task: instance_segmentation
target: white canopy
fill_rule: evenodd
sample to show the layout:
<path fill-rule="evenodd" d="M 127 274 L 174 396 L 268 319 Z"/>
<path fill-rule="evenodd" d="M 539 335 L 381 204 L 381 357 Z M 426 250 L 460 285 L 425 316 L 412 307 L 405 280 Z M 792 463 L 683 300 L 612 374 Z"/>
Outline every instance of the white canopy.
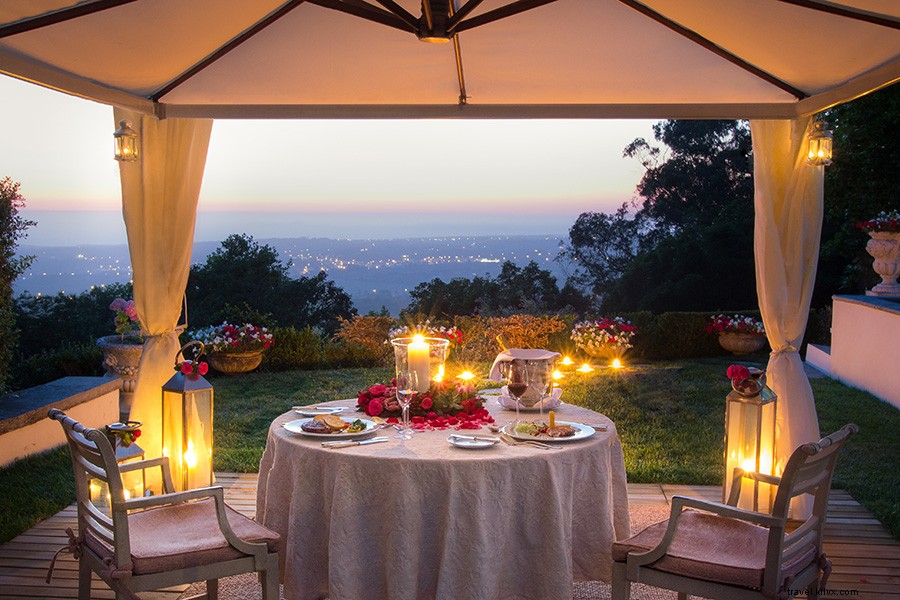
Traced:
<path fill-rule="evenodd" d="M 429 0 L 428 10 L 417 0 L 6 0 L 0 3 L 0 72 L 79 96 L 157 116 L 231 118 L 417 118 L 428 117 L 521 118 L 793 118 L 814 113 L 900 79 L 900 1 L 870 0 L 457 0 Z M 422 43 L 418 37 L 438 38 L 452 43 Z"/>
<path fill-rule="evenodd" d="M 150 338 L 144 350 L 131 417 L 145 422 L 142 443 L 150 456 L 161 454 L 160 387 L 169 375 L 178 343 L 177 318 L 189 268 L 190 244 L 212 118 L 752 118 L 755 178 L 757 294 L 773 352 L 768 366 L 769 382 L 779 395 L 776 455 L 782 463 L 796 445 L 819 438 L 815 408 L 799 355 L 815 275 L 822 215 L 822 167 L 806 167 L 804 146 L 814 113 L 900 80 L 900 1 L 874 0 L 451 0 L 363 0 L 3 0 L 0 4 L 0 73 L 117 107 L 116 118 L 131 118 L 141 140 L 141 161 L 122 164 L 123 207 L 132 258 L 137 311 Z"/>

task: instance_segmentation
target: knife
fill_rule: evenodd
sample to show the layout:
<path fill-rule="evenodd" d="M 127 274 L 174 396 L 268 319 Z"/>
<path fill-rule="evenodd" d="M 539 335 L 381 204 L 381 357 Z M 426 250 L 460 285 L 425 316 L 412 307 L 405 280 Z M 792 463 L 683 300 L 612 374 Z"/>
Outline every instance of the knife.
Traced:
<path fill-rule="evenodd" d="M 332 449 L 343 448 L 353 446 L 364 445 L 376 443 L 385 442 L 390 439 L 386 437 L 375 437 L 364 440 L 354 440 L 338 441 L 322 442 L 323 447 Z"/>
<path fill-rule="evenodd" d="M 472 436 L 460 434 L 451 434 L 451 437 L 459 439 L 469 440 L 474 441 L 482 441 L 494 443 L 497 443 L 501 441 L 499 438 L 488 436 Z"/>

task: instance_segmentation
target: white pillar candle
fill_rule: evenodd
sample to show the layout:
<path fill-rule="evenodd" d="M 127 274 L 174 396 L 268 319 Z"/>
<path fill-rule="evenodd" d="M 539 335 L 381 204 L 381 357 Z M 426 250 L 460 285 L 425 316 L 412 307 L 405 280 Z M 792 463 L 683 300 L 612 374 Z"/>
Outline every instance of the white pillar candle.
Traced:
<path fill-rule="evenodd" d="M 410 343 L 408 347 L 408 363 L 410 374 L 415 373 L 417 378 L 416 391 L 420 393 L 426 392 L 430 386 L 430 348 L 428 344 L 421 335 L 416 335 Z"/>

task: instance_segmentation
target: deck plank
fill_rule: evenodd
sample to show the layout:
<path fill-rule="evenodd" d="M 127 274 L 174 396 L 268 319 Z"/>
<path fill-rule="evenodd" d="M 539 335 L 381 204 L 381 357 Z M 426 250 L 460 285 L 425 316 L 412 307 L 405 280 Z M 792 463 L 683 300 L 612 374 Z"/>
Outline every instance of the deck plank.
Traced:
<path fill-rule="evenodd" d="M 873 599 L 900 600 L 900 544 L 883 525 L 845 491 L 833 490 L 829 503 L 825 535 L 825 551 L 835 564 L 827 587 L 836 590 L 854 590 L 854 597 L 862 600 Z M 77 597 L 77 562 L 69 555 L 60 555 L 51 585 L 45 584 L 46 570 L 54 553 L 66 543 L 65 527 L 76 527 L 76 511 L 73 504 L 0 547 L 0 600 L 57 600 Z M 668 504 L 674 494 L 721 500 L 721 488 L 710 486 L 693 486 L 646 484 L 628 484 L 629 500 L 631 505 Z M 237 510 L 249 516 L 255 515 L 257 474 L 217 473 L 216 483 L 223 486 L 227 502 Z M 140 594 L 146 600 L 176 600 L 186 586 L 181 586 L 156 592 Z M 95 575 L 92 587 L 92 599 L 114 599 L 114 593 Z"/>

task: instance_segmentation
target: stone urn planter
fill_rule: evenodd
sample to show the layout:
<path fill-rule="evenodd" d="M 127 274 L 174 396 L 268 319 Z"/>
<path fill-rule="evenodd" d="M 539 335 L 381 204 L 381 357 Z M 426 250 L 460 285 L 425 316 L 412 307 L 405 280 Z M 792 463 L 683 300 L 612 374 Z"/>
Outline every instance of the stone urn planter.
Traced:
<path fill-rule="evenodd" d="M 134 393 L 139 364 L 143 349 L 143 344 L 129 343 L 127 337 L 123 339 L 121 335 L 112 335 L 99 338 L 96 343 L 103 353 L 103 366 L 108 377 L 119 377 L 123 381 L 120 393 L 120 413 L 126 420 L 130 410 Z"/>
<path fill-rule="evenodd" d="M 608 345 L 610 346 L 598 347 L 584 347 L 583 351 L 593 358 L 603 361 L 610 361 L 617 358 L 622 360 L 628 352 L 630 348 L 624 348 L 617 345 Z"/>
<path fill-rule="evenodd" d="M 874 259 L 873 268 L 882 279 L 881 283 L 866 291 L 866 295 L 877 296 L 900 297 L 900 285 L 897 280 L 900 275 L 900 232 L 882 231 L 872 231 L 868 233 L 871 238 L 867 243 L 866 250 Z"/>
<path fill-rule="evenodd" d="M 254 370 L 261 364 L 263 351 L 258 349 L 257 351 L 224 353 L 218 352 L 209 352 L 206 356 L 211 367 L 220 373 L 231 374 L 245 373 Z"/>
<path fill-rule="evenodd" d="M 749 333 L 723 332 L 718 334 L 718 339 L 721 347 L 735 355 L 741 355 L 748 354 L 759 351 L 763 347 L 767 340 L 765 334 Z"/>

